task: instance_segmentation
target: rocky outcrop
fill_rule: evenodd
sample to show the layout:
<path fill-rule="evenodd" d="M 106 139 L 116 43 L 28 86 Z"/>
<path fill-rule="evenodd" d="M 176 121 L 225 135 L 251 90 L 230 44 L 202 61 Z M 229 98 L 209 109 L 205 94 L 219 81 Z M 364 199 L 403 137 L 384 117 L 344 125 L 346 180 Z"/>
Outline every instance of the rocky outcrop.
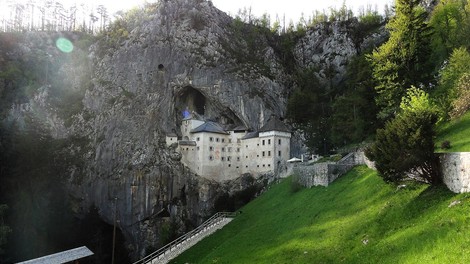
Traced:
<path fill-rule="evenodd" d="M 294 54 L 298 65 L 302 68 L 313 68 L 317 70 L 317 76 L 324 85 L 335 86 L 343 82 L 346 76 L 346 67 L 351 58 L 363 52 L 373 48 L 379 44 L 385 41 L 388 36 L 388 32 L 382 28 L 384 30 L 372 30 L 364 28 L 355 18 L 347 21 L 337 21 L 319 24 L 307 31 L 305 37 L 301 38 L 295 47 Z"/>

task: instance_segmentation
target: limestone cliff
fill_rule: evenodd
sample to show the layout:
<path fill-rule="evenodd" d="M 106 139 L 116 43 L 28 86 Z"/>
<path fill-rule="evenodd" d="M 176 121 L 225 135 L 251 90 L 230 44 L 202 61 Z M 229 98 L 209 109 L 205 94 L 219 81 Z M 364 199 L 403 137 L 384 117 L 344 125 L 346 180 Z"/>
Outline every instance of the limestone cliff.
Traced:
<path fill-rule="evenodd" d="M 102 218 L 112 225 L 115 211 L 120 227 L 127 239 L 133 258 L 149 253 L 147 249 L 156 247 L 161 243 L 162 225 L 167 220 L 166 211 L 179 225 L 181 231 L 197 224 L 213 212 L 216 199 L 224 193 L 232 193 L 257 183 L 244 177 L 232 182 L 218 183 L 202 179 L 183 166 L 172 149 L 165 146 L 165 134 L 172 132 L 178 133 L 183 110 L 189 109 L 221 123 L 243 125 L 256 130 L 272 115 L 285 117 L 288 94 L 296 87 L 289 73 L 296 69 L 287 69 L 279 55 L 277 37 L 267 34 L 250 34 L 256 27 L 249 25 L 237 25 L 232 18 L 214 7 L 210 1 L 198 0 L 165 0 L 134 13 L 112 27 L 108 33 L 98 37 L 98 42 L 91 46 L 86 61 L 71 61 L 62 65 L 62 77 L 74 83 L 80 79 L 81 109 L 67 122 L 47 106 L 47 85 L 27 105 L 38 105 L 43 102 L 43 111 L 49 117 L 47 125 L 57 138 L 69 137 L 80 138 L 67 148 L 80 159 L 82 163 L 70 165 L 67 175 L 67 184 L 75 200 L 74 207 L 77 213 L 84 213 L 92 206 L 96 206 Z M 319 67 L 318 75 L 325 82 L 343 82 L 347 60 L 366 47 L 383 39 L 385 35 L 369 35 L 356 38 L 350 34 L 357 22 L 324 24 L 308 30 L 305 36 L 298 39 L 293 51 L 296 67 Z M 18 118 L 33 109 L 15 103 L 10 112 L 10 117 Z"/>

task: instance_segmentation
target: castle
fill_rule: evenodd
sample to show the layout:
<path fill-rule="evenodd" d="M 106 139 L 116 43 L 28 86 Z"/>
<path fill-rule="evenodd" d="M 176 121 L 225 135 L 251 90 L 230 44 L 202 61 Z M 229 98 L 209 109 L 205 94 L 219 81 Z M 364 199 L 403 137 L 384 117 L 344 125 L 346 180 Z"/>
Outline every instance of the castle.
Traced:
<path fill-rule="evenodd" d="M 182 122 L 181 128 L 182 140 L 178 140 L 177 135 L 173 134 L 167 135 L 166 139 L 167 145 L 178 143 L 177 149 L 182 155 L 181 161 L 194 172 L 202 177 L 218 181 L 223 181 L 235 179 L 242 174 L 249 173 L 255 176 L 264 173 L 272 172 L 278 170 L 290 158 L 290 143 L 291 133 L 284 123 L 278 119 L 273 117 L 268 120 L 266 124 L 257 131 L 251 132 L 245 126 L 222 126 L 221 124 L 211 121 L 204 121 L 194 115 L 188 115 Z"/>

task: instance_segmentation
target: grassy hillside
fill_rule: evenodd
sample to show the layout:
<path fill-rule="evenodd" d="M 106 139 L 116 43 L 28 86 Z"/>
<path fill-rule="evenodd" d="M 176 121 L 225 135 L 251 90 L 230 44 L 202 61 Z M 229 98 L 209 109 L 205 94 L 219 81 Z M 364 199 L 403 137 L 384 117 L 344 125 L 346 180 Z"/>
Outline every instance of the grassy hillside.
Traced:
<path fill-rule="evenodd" d="M 429 187 L 425 185 L 412 184 L 402 189 L 387 185 L 371 170 L 364 167 L 358 167 L 327 188 L 319 187 L 292 192 L 290 179 L 285 180 L 243 208 L 241 214 L 222 230 L 207 238 L 176 259 L 171 263 L 360 263 L 470 263 L 470 194 L 453 194 L 444 187 Z M 449 207 L 452 202 L 457 200 L 461 202 L 457 205 Z"/>
<path fill-rule="evenodd" d="M 467 113 L 458 119 L 452 121 L 444 124 L 438 127 L 438 136 L 436 142 L 438 152 L 470 152 L 470 110 Z M 450 142 L 451 148 L 443 150 L 441 147 L 442 142 L 446 141 L 446 140 Z"/>

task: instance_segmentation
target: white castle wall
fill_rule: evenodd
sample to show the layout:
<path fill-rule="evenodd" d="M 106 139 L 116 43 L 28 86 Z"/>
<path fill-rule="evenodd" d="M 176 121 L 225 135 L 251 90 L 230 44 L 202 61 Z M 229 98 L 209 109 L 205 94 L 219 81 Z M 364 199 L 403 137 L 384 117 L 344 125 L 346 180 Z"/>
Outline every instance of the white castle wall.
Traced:
<path fill-rule="evenodd" d="M 285 167 L 285 161 L 289 159 L 290 153 L 290 133 L 274 131 L 260 133 L 259 137 L 247 139 L 242 139 L 246 134 L 246 132 L 240 132 L 230 131 L 226 134 L 206 132 L 191 133 L 189 132 L 205 122 L 197 120 L 190 119 L 183 121 L 181 129 L 183 140 L 179 141 L 179 145 L 178 149 L 182 155 L 181 161 L 193 171 L 199 175 L 206 178 L 217 181 L 223 181 L 237 179 L 242 173 L 250 173 L 256 177 L 260 174 L 277 171 L 281 164 Z"/>

